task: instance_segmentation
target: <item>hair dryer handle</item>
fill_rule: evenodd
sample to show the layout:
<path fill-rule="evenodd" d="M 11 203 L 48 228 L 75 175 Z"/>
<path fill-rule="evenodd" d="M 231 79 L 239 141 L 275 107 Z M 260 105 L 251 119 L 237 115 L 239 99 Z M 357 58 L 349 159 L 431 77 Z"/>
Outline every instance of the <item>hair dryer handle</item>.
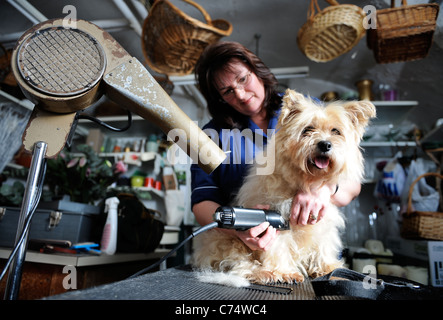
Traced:
<path fill-rule="evenodd" d="M 106 84 L 106 95 L 114 101 L 123 105 L 131 111 L 145 119 L 159 126 L 162 131 L 167 134 L 169 139 L 177 144 L 196 163 L 206 172 L 210 173 L 222 163 L 227 155 L 199 128 L 197 124 L 190 119 L 174 102 L 140 62 L 135 57 L 128 61 L 124 62 L 108 72 L 103 79 Z"/>

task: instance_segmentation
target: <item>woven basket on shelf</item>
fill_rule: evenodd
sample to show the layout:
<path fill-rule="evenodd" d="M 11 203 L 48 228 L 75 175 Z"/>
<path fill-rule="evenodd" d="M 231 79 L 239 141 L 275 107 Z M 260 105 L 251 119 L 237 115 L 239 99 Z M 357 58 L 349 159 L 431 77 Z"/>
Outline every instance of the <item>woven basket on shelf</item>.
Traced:
<path fill-rule="evenodd" d="M 435 176 L 442 179 L 443 175 L 436 173 L 425 173 L 414 180 L 410 187 L 409 194 L 407 211 L 404 215 L 401 230 L 402 237 L 412 239 L 420 239 L 443 240 L 443 212 L 417 211 L 413 211 L 412 206 L 412 194 L 415 184 L 422 178 L 428 176 Z"/>
<path fill-rule="evenodd" d="M 379 10 L 376 11 L 376 28 L 368 29 L 367 34 L 367 46 L 374 51 L 374 57 L 378 63 L 388 63 L 417 60 L 426 57 L 432 44 L 434 31 L 439 10 L 439 5 L 435 3 L 427 4 L 407 5 L 407 0 L 402 0 L 402 6 L 395 8 L 395 0 L 391 0 L 391 8 Z"/>
<path fill-rule="evenodd" d="M 300 29 L 297 36 L 297 42 L 300 49 L 309 59 L 318 62 L 327 62 L 351 50 L 360 40 L 365 35 L 366 31 L 363 25 L 363 20 L 365 16 L 364 10 L 357 6 L 348 4 L 340 5 L 334 0 L 325 0 L 332 5 L 320 11 L 317 0 L 311 0 L 310 7 L 308 11 L 308 20 Z M 317 8 L 318 13 L 314 14 Z"/>
<path fill-rule="evenodd" d="M 210 44 L 218 41 L 221 37 L 230 35 L 232 31 L 232 25 L 227 21 L 222 19 L 212 20 L 206 11 L 198 4 L 190 0 L 183 0 L 187 3 L 197 8 L 203 15 L 206 23 L 200 21 L 187 15 L 167 0 L 157 0 L 151 8 L 147 17 L 144 22 L 142 37 L 142 46 L 143 52 L 149 67 L 158 72 L 168 75 L 186 75 L 191 73 L 195 66 L 196 62 L 204 48 Z"/>

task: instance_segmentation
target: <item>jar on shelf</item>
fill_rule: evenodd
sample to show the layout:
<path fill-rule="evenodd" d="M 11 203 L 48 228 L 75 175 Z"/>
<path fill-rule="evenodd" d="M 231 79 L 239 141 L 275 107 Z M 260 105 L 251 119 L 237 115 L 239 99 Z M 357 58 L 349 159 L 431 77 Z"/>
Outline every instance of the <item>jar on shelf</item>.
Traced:
<path fill-rule="evenodd" d="M 158 150 L 158 144 L 156 135 L 152 134 L 151 134 L 146 144 L 146 151 L 149 152 L 157 152 Z"/>
<path fill-rule="evenodd" d="M 361 100 L 372 100 L 374 99 L 372 89 L 373 81 L 368 79 L 364 79 L 357 82 L 356 81 L 357 90 L 358 88 L 359 98 Z"/>

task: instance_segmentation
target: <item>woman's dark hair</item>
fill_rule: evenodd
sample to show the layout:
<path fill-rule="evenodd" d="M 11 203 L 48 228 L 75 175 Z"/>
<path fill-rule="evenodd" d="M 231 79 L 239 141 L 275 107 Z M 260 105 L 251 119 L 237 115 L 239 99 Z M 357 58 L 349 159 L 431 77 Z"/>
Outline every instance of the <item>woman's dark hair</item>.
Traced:
<path fill-rule="evenodd" d="M 265 90 L 265 97 L 264 106 L 266 109 L 268 118 L 272 116 L 276 110 L 280 108 L 281 98 L 276 90 L 278 82 L 268 67 L 253 53 L 242 45 L 236 42 L 228 42 L 220 41 L 205 48 L 195 67 L 195 74 L 200 90 L 207 102 L 209 111 L 214 120 L 216 125 L 222 128 L 237 128 L 241 129 L 247 127 L 248 121 L 248 117 L 238 112 L 223 100 L 218 91 L 216 85 L 216 76 L 219 71 L 225 69 L 230 62 L 237 59 L 244 63 L 258 78 L 262 80 Z"/>

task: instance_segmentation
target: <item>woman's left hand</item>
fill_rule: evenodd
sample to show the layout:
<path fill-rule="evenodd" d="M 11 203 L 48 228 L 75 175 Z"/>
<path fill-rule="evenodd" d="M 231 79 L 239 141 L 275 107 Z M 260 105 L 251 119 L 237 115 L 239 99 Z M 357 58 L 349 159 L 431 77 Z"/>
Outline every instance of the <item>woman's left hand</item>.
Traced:
<path fill-rule="evenodd" d="M 303 193 L 299 193 L 294 196 L 291 207 L 290 223 L 294 225 L 301 225 L 314 224 L 320 221 L 324 217 L 327 207 L 331 201 L 331 197 L 335 191 L 335 187 L 325 185 L 316 191 L 311 193 L 307 192 Z"/>

